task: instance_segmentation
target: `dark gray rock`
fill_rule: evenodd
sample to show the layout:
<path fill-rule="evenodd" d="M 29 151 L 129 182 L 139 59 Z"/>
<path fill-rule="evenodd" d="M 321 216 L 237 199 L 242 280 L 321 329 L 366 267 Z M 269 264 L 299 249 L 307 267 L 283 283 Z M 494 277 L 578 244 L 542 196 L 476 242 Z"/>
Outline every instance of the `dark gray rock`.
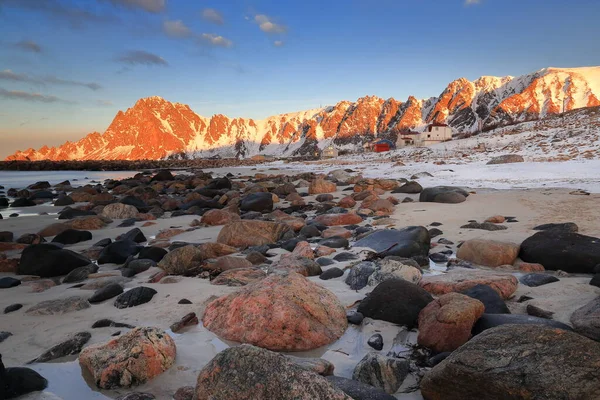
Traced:
<path fill-rule="evenodd" d="M 423 189 L 423 188 L 418 182 L 414 181 L 411 181 L 393 190 L 391 193 L 398 193 L 413 194 L 420 193 Z"/>
<path fill-rule="evenodd" d="M 91 304 L 99 303 L 108 299 L 110 299 L 123 293 L 123 288 L 120 284 L 116 283 L 111 283 L 107 285 L 96 290 L 92 296 L 88 300 Z M 126 308 L 124 307 L 118 307 L 121 308 Z"/>
<path fill-rule="evenodd" d="M 351 379 L 334 376 L 328 376 L 324 378 L 353 399 L 356 400 L 395 400 L 396 398 L 382 390 L 361 382 Z"/>
<path fill-rule="evenodd" d="M 347 239 L 338 236 L 334 236 L 320 241 L 319 242 L 320 245 L 329 247 L 334 248 L 346 248 L 350 245 Z"/>
<path fill-rule="evenodd" d="M 143 233 L 139 228 L 135 228 L 125 233 L 118 238 L 118 240 L 126 241 L 130 241 L 138 243 L 142 243 L 147 241 L 147 239 Z"/>
<path fill-rule="evenodd" d="M 384 341 L 383 343 L 383 338 L 381 334 L 378 333 L 373 335 L 368 339 L 367 344 L 374 349 L 379 351 L 383 349 Z"/>
<path fill-rule="evenodd" d="M 140 286 L 129 290 L 127 292 L 123 293 L 116 299 L 114 304 L 116 308 L 122 309 L 123 308 L 133 307 L 149 302 L 157 292 L 157 291 L 151 288 L 147 287 Z"/>
<path fill-rule="evenodd" d="M 129 393 L 118 397 L 114 400 L 152 400 L 157 398 L 153 395 L 149 393 L 137 392 L 132 392 L 134 393 Z"/>
<path fill-rule="evenodd" d="M 355 325 L 360 325 L 364 319 L 364 315 L 362 313 L 355 311 L 349 311 L 351 312 L 347 312 L 347 317 L 348 323 Z"/>
<path fill-rule="evenodd" d="M 120 240 L 112 243 L 104 248 L 100 254 L 98 260 L 98 264 L 113 263 L 118 264 L 122 264 L 126 262 L 129 256 L 132 256 L 138 253 L 140 249 L 140 247 L 136 242 L 128 240 Z"/>
<path fill-rule="evenodd" d="M 540 231 L 545 231 L 552 230 L 564 232 L 578 232 L 578 227 L 576 223 L 570 222 L 564 223 L 550 223 L 539 225 L 533 228 L 533 230 Z"/>
<path fill-rule="evenodd" d="M 321 232 L 316 225 L 305 225 L 299 232 L 299 234 L 304 237 L 309 238 L 321 236 Z"/>
<path fill-rule="evenodd" d="M 466 229 L 477 229 L 489 231 L 493 231 L 506 230 L 507 228 L 506 226 L 492 223 L 488 222 L 479 223 L 477 222 L 470 222 L 470 223 L 462 226 L 459 228 Z"/>
<path fill-rule="evenodd" d="M 408 258 L 415 256 L 422 256 L 427 257 L 430 249 L 430 237 L 427 229 L 421 226 L 411 226 L 400 230 L 389 229 L 377 230 L 360 240 L 354 243 L 353 247 L 367 247 L 372 249 L 382 257 L 389 256 L 396 256 Z"/>
<path fill-rule="evenodd" d="M 374 290 L 365 297 L 358 306 L 358 312 L 362 313 L 365 317 L 382 320 L 406 326 L 410 329 L 416 326 L 419 312 L 428 304 L 433 300 L 432 296 L 426 291 L 420 287 L 410 282 L 399 279 L 391 279 L 383 282 L 376 286 Z"/>
<path fill-rule="evenodd" d="M 359 256 L 355 254 L 348 252 L 337 253 L 333 258 L 334 260 L 338 262 L 342 262 L 356 260 L 360 257 Z"/>
<path fill-rule="evenodd" d="M 67 356 L 79 354 L 84 346 L 92 336 L 89 332 L 78 332 L 73 337 L 54 346 L 29 362 L 30 363 L 43 363 Z"/>
<path fill-rule="evenodd" d="M 0 289 L 6 289 L 15 287 L 21 285 L 21 280 L 11 277 L 4 277 L 0 278 Z"/>
<path fill-rule="evenodd" d="M 346 278 L 345 283 L 349 285 L 351 290 L 359 290 L 367 286 L 368 279 L 375 271 L 377 267 L 375 263 L 367 261 L 363 261 L 355 265 L 351 268 L 347 277 Z"/>
<path fill-rule="evenodd" d="M 34 201 L 27 198 L 18 198 L 13 201 L 13 203 L 9 206 L 14 208 L 31 207 L 37 205 Z"/>
<path fill-rule="evenodd" d="M 576 332 L 589 338 L 600 342 L 600 297 L 598 297 L 582 307 L 578 309 L 571 315 L 570 320 Z"/>
<path fill-rule="evenodd" d="M 426 188 L 421 192 L 419 199 L 420 202 L 430 202 L 445 203 L 454 204 L 464 202 L 469 195 L 467 191 L 459 187 L 443 186 L 434 187 Z"/>
<path fill-rule="evenodd" d="M 551 229 L 551 230 L 539 232 L 528 238 L 522 242 L 519 256 L 523 261 L 542 264 L 548 270 L 562 270 L 569 273 L 594 273 L 594 267 L 600 263 L 600 239 L 571 232 L 567 232 Z"/>
<path fill-rule="evenodd" d="M 69 250 L 60 248 L 53 244 L 47 243 L 35 244 L 29 246 L 23 250 L 19 264 L 17 268 L 17 274 L 22 275 L 36 275 L 42 277 L 52 277 L 65 275 L 77 268 L 91 264 L 91 262 L 88 258 Z"/>
<path fill-rule="evenodd" d="M 323 257 L 321 257 L 316 260 L 316 262 L 321 266 L 327 266 L 332 265 L 336 263 L 335 261 L 329 258 Z"/>
<path fill-rule="evenodd" d="M 519 163 L 524 162 L 524 160 L 522 156 L 515 154 L 505 154 L 507 155 L 503 155 L 492 158 L 487 164 L 488 165 L 504 164 L 511 163 Z"/>
<path fill-rule="evenodd" d="M 548 319 L 552 319 L 552 317 L 554 313 L 546 310 L 544 310 L 529 303 L 526 307 L 526 311 L 528 315 L 535 317 L 543 318 Z"/>
<path fill-rule="evenodd" d="M 92 325 L 93 330 L 94 329 L 99 328 L 109 327 L 126 328 L 131 329 L 135 328 L 135 326 L 124 323 L 116 322 L 109 319 L 102 319 L 97 321 Z"/>
<path fill-rule="evenodd" d="M 540 273 L 529 273 L 519 278 L 520 283 L 530 287 L 536 287 L 555 282 L 557 282 L 560 280 L 556 277 L 551 275 Z"/>
<path fill-rule="evenodd" d="M 376 353 L 369 353 L 358 363 L 353 372 L 353 379 L 370 385 L 383 390 L 389 394 L 395 393 L 401 386 L 409 371 L 409 361 L 391 357 L 387 357 Z"/>
<path fill-rule="evenodd" d="M 252 193 L 243 197 L 240 203 L 240 210 L 245 211 L 267 212 L 271 212 L 273 209 L 273 201 L 272 194 L 267 192 L 260 192 L 256 193 Z"/>
<path fill-rule="evenodd" d="M 327 280 L 337 278 L 343 276 L 344 272 L 340 268 L 334 267 L 332 267 L 325 271 L 320 275 L 320 279 L 325 280 Z"/>
<path fill-rule="evenodd" d="M 65 209 L 60 212 L 59 211 L 59 215 L 58 219 L 63 220 L 67 219 L 68 220 L 73 219 L 77 217 L 84 216 L 97 215 L 95 212 L 91 211 L 77 209 L 69 208 L 71 207 L 66 207 Z"/>
<path fill-rule="evenodd" d="M 449 258 L 447 255 L 440 253 L 433 253 L 429 255 L 429 257 L 433 262 L 438 263 L 443 263 L 447 262 Z"/>
<path fill-rule="evenodd" d="M 572 328 L 567 325 L 557 321 L 531 316 L 527 315 L 513 314 L 483 314 L 475 324 L 472 331 L 474 335 L 479 334 L 484 331 L 493 328 L 503 325 L 511 324 L 524 325 L 543 325 L 568 331 L 572 331 Z"/>
<path fill-rule="evenodd" d="M 12 333 L 7 331 L 0 331 L 0 343 L 1 343 L 7 339 L 8 337 L 12 336 Z"/>
<path fill-rule="evenodd" d="M 151 247 L 142 247 L 139 252 L 138 257 L 140 259 L 149 259 L 154 261 L 157 263 L 161 261 L 164 256 L 168 253 L 165 249 L 159 247 L 155 247 L 149 246 Z"/>
<path fill-rule="evenodd" d="M 97 242 L 92 246 L 97 247 L 105 247 L 112 243 L 112 239 L 108 238 L 106 238 Z"/>
<path fill-rule="evenodd" d="M 592 278 L 589 283 L 589 284 L 593 286 L 600 287 L 600 273 L 596 273 Z"/>
<path fill-rule="evenodd" d="M 0 384 L 0 399 L 12 399 L 26 394 L 31 392 L 44 390 L 48 386 L 48 381 L 38 373 L 30 368 L 14 367 L 5 368 L 0 355 Z"/>
<path fill-rule="evenodd" d="M 79 242 L 91 240 L 92 238 L 92 233 L 88 231 L 85 231 L 73 229 L 68 229 L 55 236 L 52 240 L 52 242 L 56 242 L 61 243 L 66 245 L 79 243 Z"/>
<path fill-rule="evenodd" d="M 4 314 L 7 314 L 18 310 L 22 308 L 24 306 L 21 304 L 17 303 L 7 306 L 4 310 Z"/>
<path fill-rule="evenodd" d="M 98 266 L 94 264 L 90 264 L 83 267 L 79 267 L 75 269 L 68 274 L 63 278 L 62 283 L 72 283 L 81 282 L 87 279 L 89 275 L 98 271 Z"/>
<path fill-rule="evenodd" d="M 489 285 L 480 284 L 461 292 L 463 294 L 478 300 L 484 304 L 485 308 L 485 313 L 492 314 L 510 314 L 510 311 L 502 297 L 493 289 Z"/>

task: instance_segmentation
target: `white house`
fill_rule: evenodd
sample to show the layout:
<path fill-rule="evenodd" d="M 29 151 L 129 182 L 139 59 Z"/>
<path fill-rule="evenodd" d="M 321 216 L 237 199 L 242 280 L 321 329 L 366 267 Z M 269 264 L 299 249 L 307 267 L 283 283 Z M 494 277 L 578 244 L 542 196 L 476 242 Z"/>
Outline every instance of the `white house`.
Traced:
<path fill-rule="evenodd" d="M 332 145 L 330 145 L 323 149 L 321 157 L 325 159 L 330 158 L 337 158 L 338 156 L 338 150 Z"/>
<path fill-rule="evenodd" d="M 410 130 L 399 132 L 398 135 L 396 145 L 398 148 L 408 146 L 427 146 L 447 141 L 452 139 L 452 130 L 447 124 L 433 123 L 426 127 L 425 131 L 421 132 L 411 131 Z"/>

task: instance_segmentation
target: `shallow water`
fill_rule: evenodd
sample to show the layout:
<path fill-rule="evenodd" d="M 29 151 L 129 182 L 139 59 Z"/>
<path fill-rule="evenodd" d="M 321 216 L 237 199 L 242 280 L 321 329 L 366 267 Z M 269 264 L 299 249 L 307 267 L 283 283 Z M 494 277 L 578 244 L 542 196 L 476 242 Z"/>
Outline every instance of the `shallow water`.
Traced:
<path fill-rule="evenodd" d="M 48 181 L 52 186 L 69 179 L 73 187 L 78 186 L 82 186 L 88 184 L 92 181 L 102 182 L 106 179 L 122 179 L 132 177 L 140 171 L 0 171 L 0 185 L 5 187 L 5 190 L 12 188 L 21 189 L 39 181 Z"/>

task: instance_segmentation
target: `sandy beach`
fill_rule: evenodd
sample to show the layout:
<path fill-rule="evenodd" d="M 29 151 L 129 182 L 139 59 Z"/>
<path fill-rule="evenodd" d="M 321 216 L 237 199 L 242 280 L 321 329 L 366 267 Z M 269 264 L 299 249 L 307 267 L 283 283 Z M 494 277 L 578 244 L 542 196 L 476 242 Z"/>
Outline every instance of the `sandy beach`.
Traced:
<path fill-rule="evenodd" d="M 194 385 L 199 372 L 219 351 L 236 344 L 221 339 L 203 326 L 202 322 L 177 333 L 169 332 L 169 326 L 191 311 L 201 316 L 208 302 L 215 298 L 239 290 L 235 287 L 212 285 L 208 279 L 179 276 L 173 278 L 170 283 L 147 283 L 149 278 L 160 270 L 154 267 L 131 278 L 123 278 L 125 290 L 141 285 L 154 288 L 158 292 L 149 303 L 120 310 L 115 308 L 110 300 L 61 316 L 30 316 L 23 311 L 42 301 L 78 295 L 90 296 L 94 291 L 72 288 L 72 284 L 60 284 L 38 293 L 32 293 L 32 287 L 26 282 L 14 288 L 0 291 L 0 310 L 14 303 L 24 304 L 22 309 L 2 316 L 2 329 L 13 334 L 0 344 L 0 351 L 6 366 L 23 365 L 76 332 L 92 332 L 90 344 L 106 342 L 117 332 L 126 332 L 126 328 L 90 328 L 94 322 L 103 318 L 138 326 L 153 326 L 166 330 L 176 342 L 177 354 L 174 366 L 149 382 L 135 387 L 136 391 L 152 393 L 159 399 L 170 399 L 179 386 Z M 455 243 L 447 247 L 456 255 L 457 244 L 469 239 L 488 239 L 519 244 L 534 233 L 533 227 L 546 223 L 575 222 L 581 234 L 600 237 L 599 210 L 600 193 L 574 196 L 569 188 L 496 189 L 474 188 L 465 202 L 458 204 L 427 203 L 418 201 L 419 194 L 390 194 L 400 202 L 408 196 L 416 201 L 397 204 L 386 225 L 375 228 L 403 228 L 409 226 L 423 226 L 430 228 L 435 221 L 443 234 L 432 242 L 442 237 Z M 298 356 L 320 357 L 335 364 L 335 375 L 350 378 L 354 367 L 370 349 L 366 341 L 374 333 L 381 333 L 385 342 L 382 353 L 405 351 L 416 342 L 416 332 L 388 322 L 366 318 L 360 326 L 350 325 L 341 338 L 326 346 L 311 351 L 294 353 Z M 589 285 L 590 275 L 569 274 L 560 277 L 560 281 L 537 287 L 520 286 L 506 303 L 513 313 L 526 315 L 525 304 L 516 301 L 523 296 L 534 298 L 529 303 L 554 313 L 554 320 L 569 324 L 571 314 L 600 294 L 600 288 Z M 75 356 L 50 363 L 29 365 L 49 380 L 47 391 L 65 400 L 114 398 L 132 389 L 99 390 L 83 378 Z M 190 228 L 193 220 L 201 218 L 196 215 L 171 216 L 167 213 L 152 225 L 140 229 L 151 242 L 161 230 L 175 228 L 188 230 L 167 240 L 197 244 L 215 241 L 222 226 Z M 9 211 L 23 213 L 20 217 L 0 220 L 0 230 L 13 232 L 15 238 L 27 233 L 34 233 L 57 221 L 57 211 L 63 208 L 46 204 Z M 345 282 L 345 276 L 325 281 L 314 275 L 308 279 L 332 291 L 348 310 L 374 288 L 369 286 L 357 291 L 351 290 Z M 116 227 L 123 221 L 115 219 L 107 228 L 92 231 L 92 240 L 64 247 L 79 253 L 100 240 L 117 236 L 144 224 L 142 220 L 131 227 Z M 254 168 L 213 169 L 213 177 L 220 177 L 231 171 L 235 180 L 239 175 L 270 174 L 293 174 L 302 171 L 265 165 Z M 460 228 L 472 220 L 482 222 L 492 215 L 513 216 L 516 222 L 505 223 L 507 229 L 496 231 Z M 422 399 L 420 392 L 402 393 L 416 383 L 410 374 L 394 397 L 401 399 Z M 121 276 L 117 264 L 103 264 L 97 273 L 108 276 Z M 446 263 L 431 263 L 430 268 L 424 270 L 424 275 L 444 273 Z M 333 195 L 336 202 L 348 194 L 347 186 L 339 186 Z M 271 249 L 271 261 L 277 261 L 287 250 Z M 336 267 L 344 269 L 357 261 L 337 262 Z M 501 271 L 519 277 L 524 274 L 519 271 Z M 307 203 L 314 202 L 315 195 L 303 197 Z M 350 252 L 363 255 L 360 248 L 350 248 Z M 5 252 L 9 258 L 17 256 L 18 251 Z M 284 207 L 289 204 L 282 200 L 274 207 Z M 367 218 L 360 226 L 374 222 L 373 218 Z M 182 299 L 188 299 L 192 304 L 177 304 Z M 431 251 L 442 249 L 444 245 L 436 245 Z M 299 193 L 306 192 L 307 188 L 298 188 Z M 0 277 L 15 275 L 3 272 Z"/>

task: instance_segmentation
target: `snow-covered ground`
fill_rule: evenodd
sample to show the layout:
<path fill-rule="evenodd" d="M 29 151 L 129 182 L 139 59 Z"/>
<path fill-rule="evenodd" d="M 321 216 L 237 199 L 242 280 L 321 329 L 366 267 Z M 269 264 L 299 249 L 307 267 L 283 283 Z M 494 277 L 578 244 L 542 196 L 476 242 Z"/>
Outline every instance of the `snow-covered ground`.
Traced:
<path fill-rule="evenodd" d="M 404 178 L 409 179 L 412 175 L 422 172 L 429 172 L 433 177 L 422 177 L 417 180 L 424 186 L 450 185 L 474 188 L 511 189 L 522 188 L 539 188 L 548 187 L 580 189 L 595 193 L 600 193 L 600 160 L 576 160 L 560 162 L 529 162 L 494 165 L 486 165 L 483 161 L 469 163 L 436 165 L 432 163 L 411 163 L 404 166 L 395 166 L 394 162 L 379 160 L 356 160 L 356 156 L 345 160 L 339 159 L 335 162 L 327 163 L 291 163 L 275 162 L 268 165 L 284 170 L 321 172 L 326 173 L 333 170 L 350 168 L 360 172 L 365 178 Z"/>

